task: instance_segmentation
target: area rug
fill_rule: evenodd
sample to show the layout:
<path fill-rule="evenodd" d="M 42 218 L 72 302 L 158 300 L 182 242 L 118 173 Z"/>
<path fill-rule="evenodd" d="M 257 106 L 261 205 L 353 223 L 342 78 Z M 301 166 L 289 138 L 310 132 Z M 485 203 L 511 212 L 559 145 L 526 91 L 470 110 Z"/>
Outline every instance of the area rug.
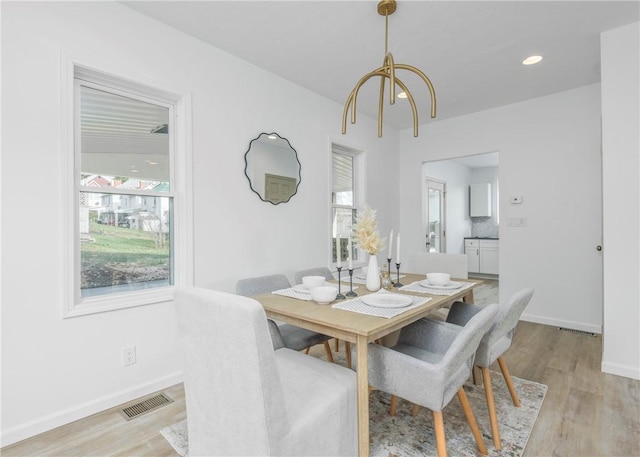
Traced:
<path fill-rule="evenodd" d="M 519 408 L 515 408 L 501 374 L 492 372 L 492 382 L 502 441 L 502 450 L 497 450 L 493 445 L 484 391 L 484 387 L 468 382 L 464 387 L 486 444 L 489 456 L 499 457 L 520 457 L 524 450 L 543 402 L 547 389 L 545 385 L 512 377 L 516 389 L 522 402 Z M 411 416 L 412 404 L 402 400 L 398 401 L 397 414 L 393 417 L 388 414 L 390 401 L 390 396 L 383 392 L 375 391 L 370 394 L 370 432 L 371 442 L 370 455 L 376 457 L 395 457 L 436 456 L 435 439 L 432 412 L 422 407 L 416 417 Z M 480 455 L 457 397 L 455 397 L 443 411 L 447 450 L 449 455 L 459 457 L 475 457 Z M 186 419 L 160 431 L 178 454 L 184 457 L 188 456 L 188 444 Z"/>

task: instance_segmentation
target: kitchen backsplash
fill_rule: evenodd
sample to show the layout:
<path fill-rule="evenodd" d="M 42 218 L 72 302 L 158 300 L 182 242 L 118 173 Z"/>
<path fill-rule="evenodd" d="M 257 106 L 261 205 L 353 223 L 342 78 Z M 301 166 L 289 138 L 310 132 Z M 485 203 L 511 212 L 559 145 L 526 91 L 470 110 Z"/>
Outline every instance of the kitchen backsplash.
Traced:
<path fill-rule="evenodd" d="M 499 237 L 499 227 L 495 218 L 496 217 L 472 217 L 471 237 Z"/>

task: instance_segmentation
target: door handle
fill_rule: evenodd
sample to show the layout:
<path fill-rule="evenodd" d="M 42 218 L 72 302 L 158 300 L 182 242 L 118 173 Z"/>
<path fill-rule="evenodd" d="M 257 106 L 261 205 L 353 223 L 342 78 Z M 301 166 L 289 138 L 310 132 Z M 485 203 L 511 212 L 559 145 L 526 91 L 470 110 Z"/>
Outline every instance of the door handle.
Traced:
<path fill-rule="evenodd" d="M 596 248 L 597 251 L 602 251 L 602 247 L 601 245 L 597 245 Z"/>

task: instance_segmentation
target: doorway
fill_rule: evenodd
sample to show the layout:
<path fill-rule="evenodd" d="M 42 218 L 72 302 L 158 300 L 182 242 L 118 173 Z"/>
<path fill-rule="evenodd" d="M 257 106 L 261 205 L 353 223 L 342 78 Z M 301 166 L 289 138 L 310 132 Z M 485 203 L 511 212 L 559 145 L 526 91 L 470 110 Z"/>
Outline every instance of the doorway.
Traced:
<path fill-rule="evenodd" d="M 438 252 L 442 253 L 446 252 L 446 207 L 446 182 L 434 178 L 426 177 L 425 201 L 426 205 L 425 211 L 426 217 L 426 232 L 425 236 L 426 252 Z"/>

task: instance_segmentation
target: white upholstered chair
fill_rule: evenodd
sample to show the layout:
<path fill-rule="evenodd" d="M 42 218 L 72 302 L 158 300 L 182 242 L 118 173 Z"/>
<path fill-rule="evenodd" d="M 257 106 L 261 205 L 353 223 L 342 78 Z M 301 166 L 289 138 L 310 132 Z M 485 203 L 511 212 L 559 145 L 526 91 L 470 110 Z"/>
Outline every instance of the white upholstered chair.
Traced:
<path fill-rule="evenodd" d="M 468 262 L 466 254 L 460 254 L 416 252 L 410 255 L 406 267 L 402 266 L 404 270 L 414 273 L 421 274 L 440 272 L 450 274 L 452 278 L 464 279 L 468 279 Z"/>
<path fill-rule="evenodd" d="M 324 345 L 327 361 L 334 362 L 330 346 L 328 342 L 332 337 L 325 335 L 285 323 L 272 321 L 270 319 L 272 338 L 274 334 L 273 327 L 277 326 L 278 333 L 284 347 L 298 351 L 303 350 L 308 351 L 310 347 L 321 343 Z M 242 279 L 236 282 L 236 293 L 248 297 L 291 287 L 289 281 L 285 275 L 281 274 L 262 276 Z M 276 342 L 278 337 L 274 337 L 274 348 L 278 348 Z"/>
<path fill-rule="evenodd" d="M 470 376 L 475 353 L 481 340 L 492 324 L 499 305 L 493 304 L 482 309 L 462 327 L 446 322 L 422 319 L 402 329 L 398 343 L 392 348 L 374 344 L 369 344 L 369 383 L 372 387 L 405 399 L 413 403 L 430 409 L 433 413 L 437 452 L 439 457 L 446 456 L 446 443 L 442 411 L 451 400 L 457 394 L 481 454 L 488 454 L 462 385 Z"/>
<path fill-rule="evenodd" d="M 438 273 L 449 273 L 452 278 L 463 279 L 468 279 L 468 262 L 466 254 L 452 254 L 420 251 L 411 254 L 405 266 L 403 266 L 403 271 L 417 274 Z M 432 312 L 429 316 L 435 319 L 445 320 L 446 318 L 449 306 L 447 305 Z M 386 336 L 381 339 L 383 345 L 390 346 L 395 344 L 399 335 L 398 330 Z"/>
<path fill-rule="evenodd" d="M 230 456 L 234 455 L 287 456 L 348 456 L 357 454 L 357 394 L 355 373 L 349 369 L 285 348 L 274 350 L 271 344 L 265 312 L 261 305 L 253 299 L 227 293 L 184 286 L 175 292 L 179 339 L 183 356 L 189 451 L 190 456 Z"/>
<path fill-rule="evenodd" d="M 493 437 L 494 446 L 501 450 L 501 442 L 493 393 L 492 384 L 489 367 L 497 361 L 515 406 L 520 407 L 520 401 L 510 376 L 503 354 L 510 348 L 515 328 L 522 313 L 534 294 L 534 289 L 526 288 L 514 293 L 507 302 L 499 304 L 499 309 L 494 319 L 493 325 L 481 341 L 477 350 L 474 364 L 481 368 Z M 452 305 L 446 321 L 459 325 L 464 325 L 483 308 L 464 302 L 456 302 Z"/>

